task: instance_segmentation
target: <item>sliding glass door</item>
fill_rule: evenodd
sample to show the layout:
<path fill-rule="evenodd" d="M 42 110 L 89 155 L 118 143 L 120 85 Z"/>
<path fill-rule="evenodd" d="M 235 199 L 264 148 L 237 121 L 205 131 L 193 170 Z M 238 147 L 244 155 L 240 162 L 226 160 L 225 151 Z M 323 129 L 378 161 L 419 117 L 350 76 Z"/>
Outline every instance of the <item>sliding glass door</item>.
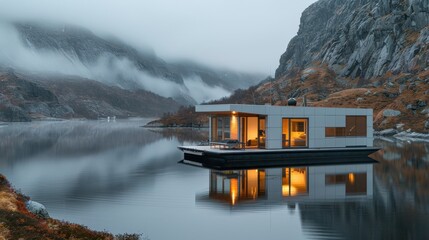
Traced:
<path fill-rule="evenodd" d="M 285 148 L 297 148 L 308 147 L 308 119 L 299 119 L 287 118 L 283 118 L 282 121 L 282 147 Z"/>

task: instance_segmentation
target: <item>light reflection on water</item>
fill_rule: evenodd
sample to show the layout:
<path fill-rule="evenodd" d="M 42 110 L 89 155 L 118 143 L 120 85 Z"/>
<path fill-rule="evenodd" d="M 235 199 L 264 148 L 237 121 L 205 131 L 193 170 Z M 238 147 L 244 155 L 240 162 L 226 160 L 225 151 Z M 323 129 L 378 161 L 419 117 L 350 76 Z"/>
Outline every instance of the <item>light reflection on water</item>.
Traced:
<path fill-rule="evenodd" d="M 0 172 L 6 175 L 15 187 L 46 206 L 53 217 L 83 224 L 98 230 L 106 230 L 116 233 L 130 232 L 145 233 L 152 239 L 387 239 L 426 239 L 429 235 L 426 221 L 429 212 L 428 165 L 429 144 L 376 140 L 375 144 L 384 148 L 373 156 L 381 163 L 332 166 L 307 166 L 288 168 L 242 170 L 222 172 L 188 166 L 177 163 L 183 156 L 176 146 L 206 140 L 208 134 L 203 130 L 146 129 L 141 127 L 147 120 L 110 122 L 96 121 L 41 122 L 9 125 L 0 129 Z"/>

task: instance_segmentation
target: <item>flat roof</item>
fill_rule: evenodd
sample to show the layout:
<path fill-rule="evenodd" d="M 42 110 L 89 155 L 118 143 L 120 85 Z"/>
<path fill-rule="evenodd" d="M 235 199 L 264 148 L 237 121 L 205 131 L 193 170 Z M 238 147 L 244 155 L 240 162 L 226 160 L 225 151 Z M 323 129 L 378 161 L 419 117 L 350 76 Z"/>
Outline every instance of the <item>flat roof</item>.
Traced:
<path fill-rule="evenodd" d="M 365 108 L 347 108 L 325 107 L 315 107 L 293 106 L 260 105 L 240 104 L 210 104 L 208 105 L 196 105 L 196 112 L 209 113 L 229 113 L 234 111 L 238 113 L 254 114 L 261 115 L 286 115 L 290 114 L 295 115 L 343 115 L 347 114 L 352 115 L 373 115 L 373 109 Z"/>

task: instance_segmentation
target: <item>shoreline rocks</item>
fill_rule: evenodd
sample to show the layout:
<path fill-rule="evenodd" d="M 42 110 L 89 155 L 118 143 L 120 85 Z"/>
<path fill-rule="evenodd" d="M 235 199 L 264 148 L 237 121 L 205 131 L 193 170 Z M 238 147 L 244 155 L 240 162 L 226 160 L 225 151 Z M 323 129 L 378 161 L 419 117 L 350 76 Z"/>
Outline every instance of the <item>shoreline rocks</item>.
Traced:
<path fill-rule="evenodd" d="M 429 133 L 422 133 L 412 132 L 410 129 L 406 131 L 399 131 L 395 129 L 384 129 L 386 130 L 378 131 L 374 132 L 374 136 L 378 138 L 392 138 L 404 141 L 429 141 Z"/>

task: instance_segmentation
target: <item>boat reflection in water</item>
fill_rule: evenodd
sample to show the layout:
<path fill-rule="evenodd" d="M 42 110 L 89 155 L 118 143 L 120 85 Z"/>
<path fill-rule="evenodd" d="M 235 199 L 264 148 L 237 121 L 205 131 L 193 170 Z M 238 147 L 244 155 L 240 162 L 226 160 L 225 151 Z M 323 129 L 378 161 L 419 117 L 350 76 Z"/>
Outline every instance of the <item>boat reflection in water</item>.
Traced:
<path fill-rule="evenodd" d="M 258 203 L 275 205 L 284 202 L 318 201 L 316 202 L 334 200 L 372 198 L 373 192 L 373 164 L 364 164 L 336 165 L 293 167 L 220 171 L 214 170 L 210 170 L 209 189 L 209 193 L 202 194 L 198 194 L 197 198 L 197 202 L 217 202 L 226 204 L 237 207 L 243 203 Z"/>

